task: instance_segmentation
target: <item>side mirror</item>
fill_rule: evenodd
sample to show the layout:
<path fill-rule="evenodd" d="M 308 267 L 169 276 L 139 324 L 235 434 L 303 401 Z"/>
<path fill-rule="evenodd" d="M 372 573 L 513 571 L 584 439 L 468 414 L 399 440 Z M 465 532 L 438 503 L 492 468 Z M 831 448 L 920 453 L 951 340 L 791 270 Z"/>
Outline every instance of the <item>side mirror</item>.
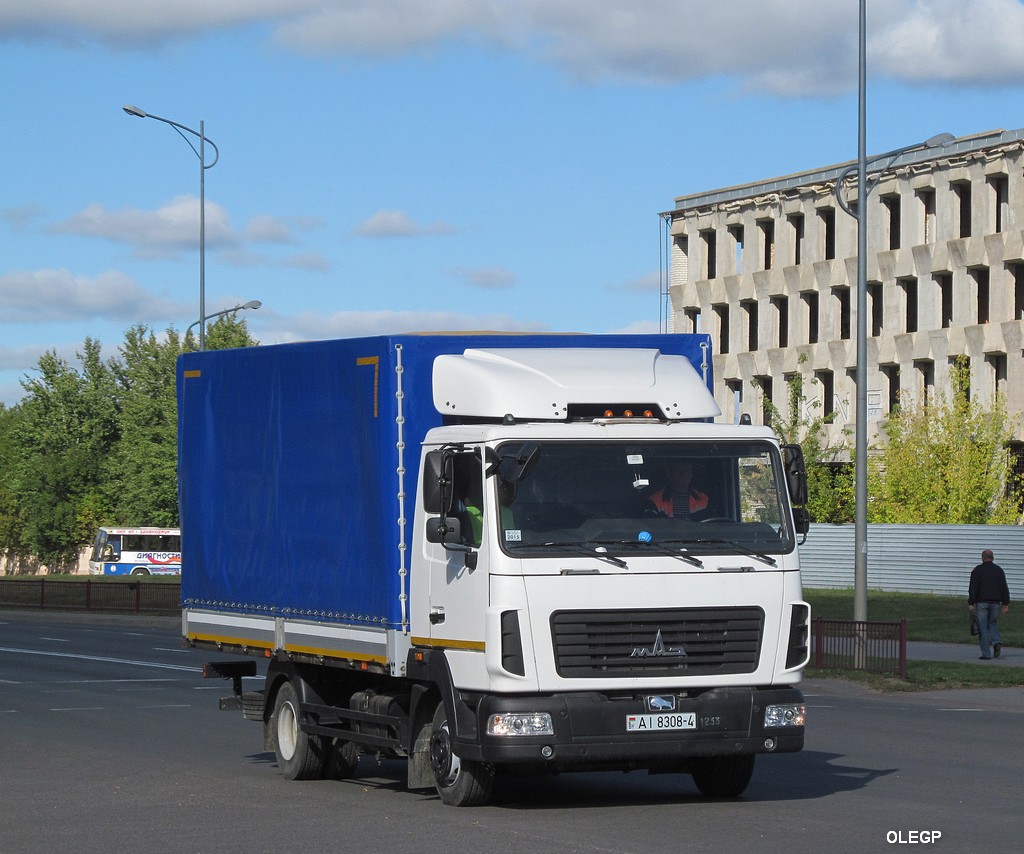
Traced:
<path fill-rule="evenodd" d="M 540 448 L 539 444 L 535 442 L 525 442 L 516 454 L 508 454 L 502 456 L 498 465 L 498 474 L 502 481 L 512 484 L 516 483 L 531 472 L 539 458 Z"/>
<path fill-rule="evenodd" d="M 442 451 L 430 451 L 425 456 L 422 475 L 422 493 L 424 507 L 427 513 L 440 514 L 443 509 L 442 484 L 444 461 L 444 455 Z"/>
<path fill-rule="evenodd" d="M 782 445 L 786 483 L 791 501 L 794 505 L 806 505 L 808 498 L 807 478 L 803 453 L 801 446 L 796 444 Z"/>
<path fill-rule="evenodd" d="M 443 517 L 439 516 L 428 517 L 426 524 L 426 538 L 429 543 L 448 545 L 459 543 L 461 538 L 461 527 L 460 520 L 454 516 Z"/>

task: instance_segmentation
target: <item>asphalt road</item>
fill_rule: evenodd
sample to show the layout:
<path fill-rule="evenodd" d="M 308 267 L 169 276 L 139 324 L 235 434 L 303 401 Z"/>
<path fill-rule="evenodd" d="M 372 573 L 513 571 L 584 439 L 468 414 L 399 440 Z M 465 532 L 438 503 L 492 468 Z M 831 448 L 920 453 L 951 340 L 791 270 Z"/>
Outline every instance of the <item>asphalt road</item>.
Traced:
<path fill-rule="evenodd" d="M 200 679 L 201 654 L 180 649 L 178 620 L 0 611 L 0 851 L 6 852 L 209 852 L 581 852 L 788 851 L 871 852 L 925 845 L 929 851 L 994 853 L 1021 849 L 1019 734 L 1024 730 L 1024 688 L 883 695 L 840 681 L 805 681 L 810 721 L 806 750 L 799 754 L 761 758 L 746 796 L 736 801 L 710 801 L 700 797 L 688 776 L 599 773 L 505 780 L 494 805 L 476 809 L 447 808 L 433 795 L 404 789 L 401 763 L 363 757 L 354 781 L 288 782 L 279 777 L 272 754 L 262 752 L 259 726 L 216 708 L 225 684 Z"/>

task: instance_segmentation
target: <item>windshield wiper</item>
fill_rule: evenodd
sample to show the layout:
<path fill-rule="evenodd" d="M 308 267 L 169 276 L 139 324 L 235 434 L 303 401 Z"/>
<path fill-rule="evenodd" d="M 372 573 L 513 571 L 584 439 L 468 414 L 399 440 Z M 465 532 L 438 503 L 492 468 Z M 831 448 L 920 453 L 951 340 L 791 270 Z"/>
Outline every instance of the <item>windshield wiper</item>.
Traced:
<path fill-rule="evenodd" d="M 747 556 L 756 558 L 773 567 L 777 566 L 777 561 L 768 555 L 751 549 L 733 540 L 700 538 L 702 539 L 686 540 L 683 542 L 701 545 L 713 545 L 729 547 Z"/>
<path fill-rule="evenodd" d="M 612 540 L 590 541 L 602 545 L 611 545 L 636 547 L 639 551 L 640 547 L 650 548 L 662 554 L 682 560 L 699 568 L 703 568 L 703 562 L 698 558 L 690 554 L 680 546 L 674 547 L 663 542 L 654 541 L 624 540 Z"/>
<path fill-rule="evenodd" d="M 511 549 L 534 548 L 556 548 L 564 550 L 581 552 L 607 561 L 622 568 L 628 568 L 627 562 L 605 551 L 577 542 L 543 542 L 541 543 L 524 543 L 508 544 L 507 548 Z"/>

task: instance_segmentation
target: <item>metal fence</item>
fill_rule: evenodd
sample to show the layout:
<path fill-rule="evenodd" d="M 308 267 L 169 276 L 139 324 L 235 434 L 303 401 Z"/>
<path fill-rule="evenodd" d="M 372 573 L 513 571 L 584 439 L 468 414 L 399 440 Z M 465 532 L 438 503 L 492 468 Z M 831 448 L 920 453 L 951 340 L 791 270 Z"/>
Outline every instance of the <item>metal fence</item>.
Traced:
<path fill-rule="evenodd" d="M 133 581 L 49 580 L 44 577 L 23 579 L 0 579 L 0 607 L 70 610 L 77 611 L 136 613 L 174 613 L 180 611 L 181 603 L 180 582 Z"/>
<path fill-rule="evenodd" d="M 828 620 L 819 617 L 812 620 L 813 638 L 812 666 L 819 669 L 855 670 L 894 675 L 902 679 L 907 679 L 907 623 L 905 618 L 895 622 Z"/>

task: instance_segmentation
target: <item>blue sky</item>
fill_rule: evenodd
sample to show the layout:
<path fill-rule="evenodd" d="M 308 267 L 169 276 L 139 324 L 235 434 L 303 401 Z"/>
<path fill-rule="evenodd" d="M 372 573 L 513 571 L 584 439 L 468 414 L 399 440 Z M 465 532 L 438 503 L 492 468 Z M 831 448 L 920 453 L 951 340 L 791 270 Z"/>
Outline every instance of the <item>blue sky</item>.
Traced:
<path fill-rule="evenodd" d="M 263 343 L 421 330 L 657 331 L 659 322 L 660 212 L 672 208 L 674 197 L 850 160 L 856 156 L 857 1 L 853 0 L 600 0 L 76 0 L 6 0 L 0 7 L 0 105 L 4 119 L 0 192 L 0 403 L 17 402 L 41 352 L 53 349 L 72 362 L 88 336 L 113 356 L 131 324 L 182 331 L 198 317 L 198 158 L 166 123 L 125 115 L 125 103 L 204 132 L 220 149 L 220 161 L 206 172 L 206 313 L 256 299 L 263 308 L 245 313 L 253 335 Z M 883 151 L 948 131 L 960 136 L 997 128 L 1024 128 L 1024 5 L 1018 0 L 868 0 L 868 150 Z"/>

